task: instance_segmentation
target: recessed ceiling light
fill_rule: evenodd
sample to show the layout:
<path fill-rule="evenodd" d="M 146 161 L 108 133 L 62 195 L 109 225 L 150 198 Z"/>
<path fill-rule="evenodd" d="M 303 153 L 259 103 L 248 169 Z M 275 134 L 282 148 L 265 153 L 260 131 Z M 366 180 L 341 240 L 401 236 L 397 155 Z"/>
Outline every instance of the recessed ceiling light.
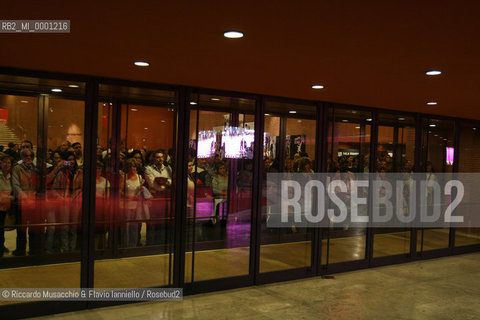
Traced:
<path fill-rule="evenodd" d="M 143 128 L 146 130 L 148 130 L 148 127 Z"/>
<path fill-rule="evenodd" d="M 211 101 L 220 101 L 220 99 L 218 98 L 211 98 Z"/>
<path fill-rule="evenodd" d="M 243 32 L 237 31 L 228 31 L 224 32 L 224 37 L 233 39 L 242 38 L 244 36 Z"/>
<path fill-rule="evenodd" d="M 425 72 L 427 76 L 428 75 L 438 75 L 442 74 L 442 71 L 438 70 L 430 70 Z"/>
<path fill-rule="evenodd" d="M 322 89 L 325 87 L 322 85 L 312 85 L 312 89 Z"/>
<path fill-rule="evenodd" d="M 149 63 L 147 62 L 141 61 L 137 61 L 133 63 L 137 66 L 145 67 L 149 66 Z"/>
<path fill-rule="evenodd" d="M 435 137 L 439 136 L 437 135 L 439 134 L 434 134 Z"/>
<path fill-rule="evenodd" d="M 79 88 L 79 86 L 75 84 L 71 84 L 69 85 L 68 86 L 68 87 L 73 88 Z"/>
<path fill-rule="evenodd" d="M 345 122 L 345 123 L 349 121 L 349 120 L 344 119 L 344 120 L 341 121 L 344 122 Z"/>
<path fill-rule="evenodd" d="M 162 124 L 163 123 L 167 122 L 165 120 L 161 120 Z"/>
<path fill-rule="evenodd" d="M 298 123 L 301 123 L 303 121 L 301 120 L 297 120 Z"/>
<path fill-rule="evenodd" d="M 29 102 L 25 100 L 21 100 L 23 101 L 19 101 L 24 104 L 29 103 Z"/>
<path fill-rule="evenodd" d="M 50 90 L 53 92 L 62 92 L 62 89 L 56 88 L 54 88 Z"/>
<path fill-rule="evenodd" d="M 372 118 L 368 118 L 368 119 L 365 120 L 368 121 L 370 121 L 368 122 L 372 121 Z"/>
<path fill-rule="evenodd" d="M 197 105 L 197 103 L 193 101 L 192 102 L 191 100 L 190 105 Z"/>
<path fill-rule="evenodd" d="M 131 108 L 131 111 L 135 112 L 139 110 L 135 108 Z"/>
<path fill-rule="evenodd" d="M 298 112 L 294 110 L 290 110 L 289 113 L 294 114 Z"/>
<path fill-rule="evenodd" d="M 437 102 L 431 101 L 432 102 L 427 102 L 427 105 L 437 105 Z"/>
<path fill-rule="evenodd" d="M 406 119 L 402 117 L 401 117 L 397 119 L 400 121 L 404 121 Z"/>
<path fill-rule="evenodd" d="M 267 113 L 263 114 L 266 116 L 270 116 L 271 115 Z"/>
<path fill-rule="evenodd" d="M 431 124 L 428 126 L 432 127 L 436 127 L 436 124 Z"/>
<path fill-rule="evenodd" d="M 356 126 L 355 129 L 360 129 L 360 126 Z"/>

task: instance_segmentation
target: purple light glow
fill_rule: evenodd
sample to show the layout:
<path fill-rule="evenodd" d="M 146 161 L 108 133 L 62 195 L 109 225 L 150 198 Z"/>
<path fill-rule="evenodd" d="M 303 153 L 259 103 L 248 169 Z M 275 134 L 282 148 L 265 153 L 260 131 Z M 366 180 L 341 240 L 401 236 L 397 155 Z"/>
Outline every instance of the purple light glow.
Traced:
<path fill-rule="evenodd" d="M 454 159 L 454 148 L 452 147 L 446 147 L 446 164 L 449 165 L 453 165 Z"/>

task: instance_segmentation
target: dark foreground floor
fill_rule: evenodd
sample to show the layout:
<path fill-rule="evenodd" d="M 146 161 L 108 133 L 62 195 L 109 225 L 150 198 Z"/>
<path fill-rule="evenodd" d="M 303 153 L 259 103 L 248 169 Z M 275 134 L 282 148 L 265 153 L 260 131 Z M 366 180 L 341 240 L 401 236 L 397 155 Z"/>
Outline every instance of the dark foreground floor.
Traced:
<path fill-rule="evenodd" d="M 182 302 L 168 302 L 142 303 L 56 315 L 37 319 L 116 319 L 283 319 L 436 319 L 480 319 L 480 253 L 464 255 L 358 271 L 334 275 L 336 279 L 323 279 L 319 277 L 307 279 L 185 297 Z"/>

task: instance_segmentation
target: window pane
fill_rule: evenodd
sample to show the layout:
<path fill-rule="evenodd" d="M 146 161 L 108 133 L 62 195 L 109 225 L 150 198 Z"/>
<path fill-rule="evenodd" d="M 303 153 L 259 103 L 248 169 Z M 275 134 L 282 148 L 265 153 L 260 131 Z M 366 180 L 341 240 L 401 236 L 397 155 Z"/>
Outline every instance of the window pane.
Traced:
<path fill-rule="evenodd" d="M 414 168 L 415 138 L 415 119 L 404 115 L 386 114 L 379 114 L 378 143 L 376 169 L 379 173 L 386 173 L 391 174 L 384 179 L 389 179 L 393 173 L 401 174 L 403 179 L 408 180 L 412 173 Z M 402 254 L 406 254 L 410 252 L 410 236 L 409 225 L 404 228 L 379 228 L 374 230 L 374 247 L 373 256 L 377 257 Z M 403 203 L 409 203 L 409 195 L 405 193 Z"/>
<path fill-rule="evenodd" d="M 274 213 L 274 205 L 268 203 L 266 199 L 267 177 L 268 173 L 281 172 L 305 172 L 312 173 L 315 166 L 316 130 L 316 106 L 267 102 L 264 125 L 265 129 L 263 180 L 262 225 L 260 255 L 260 272 L 268 272 L 307 267 L 311 267 L 311 242 L 312 228 L 298 228 L 293 224 L 288 228 L 267 228 L 267 222 Z"/>
<path fill-rule="evenodd" d="M 365 173 L 369 173 L 370 147 L 371 125 L 372 117 L 371 113 L 362 111 L 330 108 L 328 114 L 328 171 L 334 179 L 341 179 L 347 182 L 351 179 L 352 175 Z M 366 228 L 351 228 L 347 226 L 339 227 L 332 223 L 328 231 L 324 233 L 322 256 L 322 264 L 328 264 L 348 261 L 365 259 L 366 251 Z M 334 208 L 333 203 L 329 204 Z"/>
<path fill-rule="evenodd" d="M 190 111 L 189 155 L 187 185 L 187 245 L 185 275 L 185 281 L 191 282 L 245 275 L 249 274 L 250 252 L 250 236 L 252 207 L 254 120 L 255 100 L 205 95 L 192 95 L 191 100 L 198 104 Z"/>
<path fill-rule="evenodd" d="M 84 84 L 78 83 L 76 88 L 68 88 L 71 82 L 0 75 L 2 89 L 22 91 L 25 95 L 11 94 L 0 94 L 0 145 L 4 146 L 4 154 L 1 158 L 0 189 L 1 193 L 0 210 L 0 256 L 0 283 L 4 287 L 44 288 L 53 287 L 75 288 L 80 286 L 80 270 L 82 190 L 83 171 L 81 167 L 82 154 L 75 153 L 72 144 L 77 143 L 83 146 L 84 138 Z M 62 89 L 63 93 L 52 93 L 52 88 Z M 11 300 L 2 304 L 17 303 Z"/>

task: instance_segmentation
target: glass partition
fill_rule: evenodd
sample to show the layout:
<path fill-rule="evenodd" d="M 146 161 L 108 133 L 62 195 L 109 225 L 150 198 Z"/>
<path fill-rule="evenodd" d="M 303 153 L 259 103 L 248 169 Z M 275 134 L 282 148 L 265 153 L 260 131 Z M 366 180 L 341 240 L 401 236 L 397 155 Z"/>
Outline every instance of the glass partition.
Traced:
<path fill-rule="evenodd" d="M 476 173 L 480 172 L 480 127 L 478 123 L 474 122 L 462 122 L 460 126 L 460 131 L 459 158 L 458 171 L 462 173 Z M 463 228 L 456 228 L 455 233 L 455 246 L 457 247 L 478 244 L 480 244 L 480 228 L 476 228 L 472 226 L 467 226 Z M 468 204 L 468 209 L 469 215 L 475 215 L 470 212 L 479 213 L 480 206 L 479 199 L 472 198 L 467 191 L 463 200 L 462 201 Z"/>
<path fill-rule="evenodd" d="M 370 158 L 370 150 L 372 114 L 369 112 L 345 109 L 339 109 L 330 108 L 328 111 L 328 149 L 327 170 L 331 179 L 340 179 L 349 185 L 352 178 L 369 172 Z M 326 265 L 336 263 L 357 260 L 362 260 L 366 258 L 366 228 L 351 228 L 347 225 L 340 227 L 331 222 L 330 225 L 323 234 L 321 263 Z M 344 202 L 348 203 L 348 194 L 337 194 Z M 368 194 L 363 194 L 362 197 L 367 197 Z M 333 206 L 333 202 L 329 204 Z"/>
<path fill-rule="evenodd" d="M 170 285 L 172 280 L 173 250 L 173 234 L 175 223 L 172 193 L 175 181 L 174 155 L 175 117 L 176 107 L 175 92 L 170 91 L 119 87 L 107 85 L 100 85 L 101 100 L 99 104 L 96 173 L 95 252 L 95 287 L 120 288 L 148 287 Z"/>
<path fill-rule="evenodd" d="M 0 178 L 0 286 L 22 288 L 78 288 L 80 284 L 81 217 L 82 207 L 84 123 L 85 106 L 84 97 L 84 84 L 64 81 L 0 75 L 0 89 L 11 90 L 12 94 L 0 94 L 0 144 L 3 148 L 0 158 L 1 169 Z M 18 303 L 15 301 L 5 301 L 0 304 Z"/>
<path fill-rule="evenodd" d="M 427 181 L 434 181 L 438 180 L 436 173 L 445 174 L 451 174 L 453 171 L 453 157 L 447 156 L 449 148 L 452 151 L 454 147 L 454 121 L 441 119 L 429 118 L 423 120 L 422 155 L 422 172 L 424 172 Z M 426 251 L 445 248 L 449 248 L 449 235 L 450 229 L 447 224 L 444 228 L 424 228 L 418 231 L 417 242 L 417 251 L 421 252 Z M 431 190 L 427 190 L 427 209 L 433 205 L 432 198 L 429 194 Z M 449 201 L 445 197 L 442 201 Z"/>
<path fill-rule="evenodd" d="M 378 142 L 377 149 L 376 170 L 378 173 L 378 179 L 386 179 L 398 176 L 407 181 L 411 181 L 414 169 L 415 155 L 415 118 L 402 115 L 380 113 L 378 117 Z M 410 237 L 409 224 L 403 228 L 379 228 L 374 230 L 374 239 L 373 258 L 378 257 L 410 253 Z M 403 202 L 407 209 L 410 197 L 408 193 L 409 188 L 405 187 Z"/>
<path fill-rule="evenodd" d="M 262 204 L 262 226 L 260 242 L 260 273 L 307 267 L 311 266 L 312 228 L 297 228 L 294 223 L 288 228 L 268 228 L 267 223 L 276 207 L 273 203 L 268 203 L 266 199 L 267 177 L 269 173 L 285 172 L 310 173 L 314 172 L 316 157 L 316 123 L 317 111 L 315 106 L 271 102 L 267 102 L 265 107 L 264 138 L 262 193 L 263 197 Z"/>
<path fill-rule="evenodd" d="M 187 211 L 187 241 L 185 275 L 185 282 L 194 282 L 245 275 L 249 275 L 253 173 L 255 100 L 224 96 L 200 95 L 192 94 L 191 99 L 188 173 L 187 182 L 188 190 L 186 199 Z"/>

